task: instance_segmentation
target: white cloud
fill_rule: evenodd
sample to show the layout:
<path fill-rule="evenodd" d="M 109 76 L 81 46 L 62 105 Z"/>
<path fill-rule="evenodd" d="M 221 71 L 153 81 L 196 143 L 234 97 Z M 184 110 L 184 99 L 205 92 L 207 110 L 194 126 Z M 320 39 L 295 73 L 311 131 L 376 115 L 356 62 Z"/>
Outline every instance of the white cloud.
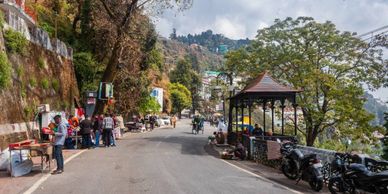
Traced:
<path fill-rule="evenodd" d="M 242 36 L 246 36 L 246 33 L 245 26 L 238 22 L 231 20 L 230 20 L 227 18 L 221 17 L 217 17 L 214 23 L 214 26 L 217 32 L 222 34 L 233 39 L 237 39 L 241 37 Z"/>

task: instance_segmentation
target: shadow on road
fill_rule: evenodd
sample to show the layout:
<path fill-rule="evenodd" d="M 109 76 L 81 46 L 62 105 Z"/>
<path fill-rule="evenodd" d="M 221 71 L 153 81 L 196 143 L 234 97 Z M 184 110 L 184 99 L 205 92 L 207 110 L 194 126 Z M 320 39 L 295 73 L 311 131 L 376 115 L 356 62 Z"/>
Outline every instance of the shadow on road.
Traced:
<path fill-rule="evenodd" d="M 206 153 L 203 146 L 207 143 L 205 138 L 195 138 L 195 136 L 189 136 L 191 137 L 183 136 L 172 136 L 170 137 L 150 137 L 144 138 L 145 140 L 155 142 L 160 142 L 168 144 L 176 144 L 181 145 L 181 154 L 188 155 L 207 155 L 207 151 Z M 191 134 L 192 133 L 184 132 L 185 133 Z"/>

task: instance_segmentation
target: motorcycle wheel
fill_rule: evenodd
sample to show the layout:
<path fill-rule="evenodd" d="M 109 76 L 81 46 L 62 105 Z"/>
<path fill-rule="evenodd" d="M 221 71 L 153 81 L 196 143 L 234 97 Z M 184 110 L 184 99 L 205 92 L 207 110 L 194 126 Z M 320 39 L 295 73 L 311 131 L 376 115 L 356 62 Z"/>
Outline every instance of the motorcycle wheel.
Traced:
<path fill-rule="evenodd" d="M 329 191 L 333 194 L 341 193 L 345 191 L 344 185 L 342 179 L 339 177 L 333 177 L 335 178 L 330 178 L 329 181 L 328 185 Z"/>
<path fill-rule="evenodd" d="M 288 162 L 282 165 L 282 171 L 285 176 L 290 179 L 295 180 L 298 178 L 298 168 L 296 162 L 293 160 L 288 160 Z"/>
<path fill-rule="evenodd" d="M 319 192 L 323 187 L 323 180 L 321 179 L 319 180 L 310 180 L 309 183 L 310 187 L 315 191 Z"/>

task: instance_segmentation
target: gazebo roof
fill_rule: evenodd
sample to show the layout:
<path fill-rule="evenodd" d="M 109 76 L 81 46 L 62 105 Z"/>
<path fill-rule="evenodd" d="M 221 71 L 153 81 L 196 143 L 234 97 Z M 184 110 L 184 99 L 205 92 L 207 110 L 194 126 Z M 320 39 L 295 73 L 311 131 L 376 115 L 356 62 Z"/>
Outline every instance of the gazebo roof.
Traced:
<path fill-rule="evenodd" d="M 264 97 L 264 96 L 268 94 L 270 96 L 278 95 L 282 96 L 284 95 L 286 96 L 292 94 L 290 95 L 294 95 L 297 93 L 301 92 L 301 90 L 295 89 L 291 87 L 281 84 L 273 78 L 271 77 L 267 71 L 266 71 L 262 73 L 257 77 L 257 78 L 252 81 L 240 92 L 233 97 L 231 98 L 236 98 L 243 97 L 249 95 L 259 95 Z"/>
<path fill-rule="evenodd" d="M 278 82 L 273 78 L 271 77 L 267 71 L 261 73 L 258 77 L 248 84 L 241 92 L 245 93 L 258 92 L 300 92 L 300 90 L 294 89 L 288 86 L 283 85 Z"/>

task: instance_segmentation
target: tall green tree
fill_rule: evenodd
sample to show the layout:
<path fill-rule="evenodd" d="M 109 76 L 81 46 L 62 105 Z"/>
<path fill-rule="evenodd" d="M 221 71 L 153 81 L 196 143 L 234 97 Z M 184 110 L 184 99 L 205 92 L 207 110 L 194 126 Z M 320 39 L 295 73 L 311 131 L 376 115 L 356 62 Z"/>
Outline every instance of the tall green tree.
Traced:
<path fill-rule="evenodd" d="M 144 98 L 140 101 L 139 110 L 139 112 L 144 115 L 148 113 L 159 113 L 161 108 L 161 106 L 156 99 L 156 98 L 149 96 L 148 96 Z"/>
<path fill-rule="evenodd" d="M 191 99 L 191 93 L 184 85 L 177 83 L 171 83 L 169 86 L 170 97 L 172 104 L 172 113 L 177 114 L 180 119 L 182 110 L 190 107 L 192 102 Z"/>
<path fill-rule="evenodd" d="M 296 19 L 288 18 L 284 20 L 276 20 L 273 26 L 259 30 L 255 40 L 249 47 L 228 54 L 227 66 L 235 72 L 252 77 L 265 70 L 269 70 L 273 76 L 284 83 L 303 90 L 297 97 L 297 101 L 303 112 L 304 123 L 299 130 L 306 135 L 306 142 L 308 146 L 313 146 L 317 135 L 334 126 L 338 130 L 349 135 L 360 136 L 364 133 L 369 133 L 372 129 L 368 122 L 374 117 L 363 109 L 364 99 L 362 98 L 363 92 L 363 83 L 371 89 L 379 88 L 387 79 L 388 65 L 382 58 L 382 50 L 378 47 L 383 45 L 378 39 L 370 43 L 364 42 L 349 32 L 340 32 L 332 22 L 319 23 L 308 17 L 300 17 Z"/>
<path fill-rule="evenodd" d="M 190 57 L 187 57 L 184 59 L 179 60 L 176 66 L 176 69 L 173 70 L 170 75 L 170 81 L 173 83 L 179 83 L 183 85 L 191 91 L 191 97 L 193 113 L 198 109 L 200 105 L 199 100 L 199 91 L 202 86 L 202 82 L 200 74 L 193 69 L 193 65 L 191 59 L 190 61 Z"/>

